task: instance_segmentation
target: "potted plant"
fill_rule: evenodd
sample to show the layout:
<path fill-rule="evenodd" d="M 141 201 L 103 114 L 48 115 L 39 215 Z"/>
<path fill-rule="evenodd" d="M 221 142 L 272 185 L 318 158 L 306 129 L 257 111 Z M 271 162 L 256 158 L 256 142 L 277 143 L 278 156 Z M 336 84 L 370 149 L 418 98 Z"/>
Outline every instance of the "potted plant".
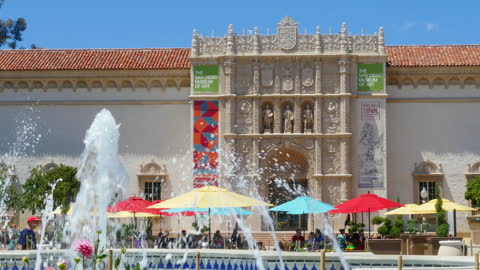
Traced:
<path fill-rule="evenodd" d="M 437 203 L 436 202 L 435 207 L 437 214 L 436 218 L 437 226 L 436 233 L 436 237 L 429 237 L 427 240 L 428 243 L 431 244 L 432 255 L 437 255 L 440 246 L 439 242 L 446 240 L 462 240 L 462 238 L 449 237 L 449 225 L 446 219 L 446 211 L 442 208 L 443 200 L 441 196 L 441 190 L 437 187 L 435 191 L 436 195 Z"/>
<path fill-rule="evenodd" d="M 377 228 L 377 232 L 381 235 L 381 239 L 368 239 L 368 246 L 370 251 L 375 254 L 388 254 L 390 255 L 401 254 L 402 248 L 402 240 L 394 237 L 398 237 L 403 230 L 403 221 L 396 219 L 393 225 L 391 219 L 387 217 L 383 217 L 377 216 L 372 219 L 372 223 L 376 225 L 381 225 Z"/>

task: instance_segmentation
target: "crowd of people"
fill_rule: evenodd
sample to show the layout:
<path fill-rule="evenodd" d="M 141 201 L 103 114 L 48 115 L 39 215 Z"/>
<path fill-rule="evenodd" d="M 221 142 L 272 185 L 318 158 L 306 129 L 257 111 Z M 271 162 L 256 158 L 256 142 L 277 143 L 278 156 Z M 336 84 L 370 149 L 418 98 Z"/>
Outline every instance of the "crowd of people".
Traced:
<path fill-rule="evenodd" d="M 281 249 L 285 250 L 294 251 L 306 250 L 311 251 L 315 251 L 323 249 L 332 250 L 334 246 L 332 239 L 322 234 L 320 229 L 316 229 L 315 232 L 310 232 L 307 240 L 302 234 L 302 229 L 297 229 L 295 233 L 292 237 L 288 248 L 281 246 Z M 338 234 L 336 238 L 340 249 L 345 250 L 363 250 L 365 247 L 365 238 L 363 233 L 354 233 L 346 235 L 344 229 L 340 229 Z"/>
<path fill-rule="evenodd" d="M 187 234 L 187 230 L 182 230 L 180 235 L 177 237 L 170 237 L 170 233 L 167 231 L 163 232 L 159 232 L 155 240 L 154 245 L 155 248 L 178 248 L 182 249 L 189 248 L 216 248 L 220 249 L 223 248 L 240 249 L 244 247 L 244 240 L 241 235 L 236 228 L 232 233 L 230 237 L 223 237 L 220 231 L 221 230 L 217 230 L 209 240 L 208 234 L 200 234 L 196 235 L 192 234 Z"/>

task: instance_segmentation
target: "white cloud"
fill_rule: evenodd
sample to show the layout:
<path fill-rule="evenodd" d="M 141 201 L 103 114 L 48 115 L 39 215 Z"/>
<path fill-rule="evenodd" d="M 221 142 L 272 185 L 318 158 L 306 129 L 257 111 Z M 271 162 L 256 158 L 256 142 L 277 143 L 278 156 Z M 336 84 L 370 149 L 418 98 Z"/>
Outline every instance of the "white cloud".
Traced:
<path fill-rule="evenodd" d="M 439 25 L 438 24 L 428 23 L 425 25 L 427 32 L 431 32 L 438 29 L 439 27 Z"/>

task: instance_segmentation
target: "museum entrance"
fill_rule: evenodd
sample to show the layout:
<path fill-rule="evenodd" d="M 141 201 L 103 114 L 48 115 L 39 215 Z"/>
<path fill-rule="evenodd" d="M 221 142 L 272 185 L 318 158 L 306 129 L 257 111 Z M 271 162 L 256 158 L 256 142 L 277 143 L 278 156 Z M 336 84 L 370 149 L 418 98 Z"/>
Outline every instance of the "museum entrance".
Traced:
<path fill-rule="evenodd" d="M 267 157 L 265 165 L 265 176 L 267 185 L 268 201 L 276 206 L 292 200 L 300 196 L 308 196 L 308 162 L 302 154 L 296 151 L 288 150 L 279 150 Z M 293 231 L 299 228 L 306 229 L 308 225 L 308 214 L 298 215 L 291 215 L 285 212 L 270 212 L 274 227 L 276 231 Z"/>

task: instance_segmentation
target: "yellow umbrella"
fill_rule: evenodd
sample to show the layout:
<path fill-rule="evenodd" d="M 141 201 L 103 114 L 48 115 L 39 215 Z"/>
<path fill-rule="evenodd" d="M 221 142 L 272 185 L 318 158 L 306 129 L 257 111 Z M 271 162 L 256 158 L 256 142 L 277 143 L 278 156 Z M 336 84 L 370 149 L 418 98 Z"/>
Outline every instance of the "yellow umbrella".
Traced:
<path fill-rule="evenodd" d="M 454 210 L 459 211 L 475 211 L 476 209 L 456 203 L 446 199 L 442 199 L 442 208 L 446 211 L 450 211 Z M 417 207 L 413 210 L 412 214 L 432 213 L 436 213 L 435 205 L 437 202 L 436 198 L 428 202 L 421 205 Z"/>
<path fill-rule="evenodd" d="M 413 212 L 419 205 L 415 204 L 406 204 L 402 207 L 400 207 L 390 211 L 386 212 L 385 215 L 403 215 L 418 214 Z"/>
<path fill-rule="evenodd" d="M 246 207 L 259 206 L 274 206 L 268 203 L 229 191 L 226 189 L 213 186 L 205 186 L 195 190 L 151 206 L 146 208 L 208 208 L 210 216 L 210 208 Z M 210 243 L 211 228 L 210 219 L 209 220 L 209 230 L 208 239 Z"/>
<path fill-rule="evenodd" d="M 265 206 L 274 206 L 271 204 L 229 191 L 226 189 L 213 186 L 205 186 L 200 188 L 154 205 L 147 207 L 148 208 L 217 208 L 240 207 Z"/>
<path fill-rule="evenodd" d="M 56 215 L 61 215 L 65 213 L 62 213 L 61 208 L 58 208 L 54 211 L 52 212 Z M 66 214 L 69 215 L 71 215 L 73 212 L 73 206 L 69 206 L 71 207 L 69 208 Z"/>

